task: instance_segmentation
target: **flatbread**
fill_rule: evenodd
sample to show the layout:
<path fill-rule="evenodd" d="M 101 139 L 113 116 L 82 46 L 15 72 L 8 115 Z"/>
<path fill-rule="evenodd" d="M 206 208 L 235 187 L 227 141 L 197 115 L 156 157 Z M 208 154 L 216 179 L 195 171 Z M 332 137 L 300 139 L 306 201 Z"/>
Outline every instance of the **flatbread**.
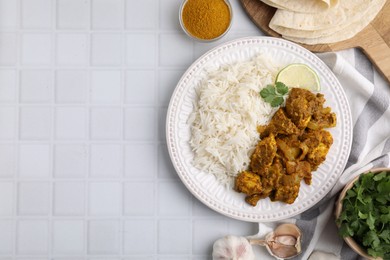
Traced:
<path fill-rule="evenodd" d="M 295 12 L 308 13 L 317 13 L 326 11 L 326 10 L 337 5 L 339 0 L 260 0 L 263 2 L 268 5 L 272 6 L 279 9 L 287 10 Z"/>
<path fill-rule="evenodd" d="M 351 23 L 363 17 L 368 8 L 372 5 L 373 0 L 340 0 L 339 5 L 336 7 L 328 9 L 327 11 L 315 14 L 302 13 L 294 12 L 287 10 L 278 9 L 268 25 L 277 32 L 279 27 L 288 28 L 298 30 L 313 31 L 329 29 L 335 27 L 340 26 L 340 24 Z"/>
<path fill-rule="evenodd" d="M 367 14 L 359 20 L 349 25 L 341 30 L 337 31 L 332 34 L 328 36 L 321 37 L 315 38 L 307 38 L 284 36 L 282 34 L 282 37 L 292 41 L 311 45 L 318 44 L 322 44 L 333 43 L 349 39 L 353 37 L 367 26 L 377 15 L 383 7 L 387 0 L 375 0 L 368 8 Z"/>
<path fill-rule="evenodd" d="M 338 11 L 340 12 L 330 11 L 326 12 L 327 15 L 331 16 L 332 14 L 338 16 L 333 20 L 337 20 L 337 24 L 329 27 L 330 28 L 317 29 L 313 29 L 309 30 L 302 26 L 300 29 L 290 28 L 283 26 L 275 25 L 272 21 L 269 25 L 271 29 L 280 34 L 284 36 L 290 37 L 301 38 L 315 38 L 328 36 L 338 31 L 342 30 L 351 24 L 356 23 L 365 16 L 372 5 L 379 0 L 361 1 L 359 6 L 357 6 L 353 11 L 351 8 L 350 1 L 346 0 L 341 0 L 337 8 L 338 9 L 342 9 Z M 319 16 L 323 16 L 320 13 Z"/>

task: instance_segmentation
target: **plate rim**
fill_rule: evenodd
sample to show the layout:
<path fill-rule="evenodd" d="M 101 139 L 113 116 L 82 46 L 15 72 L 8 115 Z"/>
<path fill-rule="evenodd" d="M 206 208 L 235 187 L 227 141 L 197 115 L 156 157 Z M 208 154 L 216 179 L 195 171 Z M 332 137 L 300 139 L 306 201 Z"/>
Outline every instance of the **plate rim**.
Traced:
<path fill-rule="evenodd" d="M 279 45 L 294 49 L 304 53 L 311 59 L 325 68 L 327 76 L 331 78 L 335 86 L 340 87 L 339 91 L 342 93 L 342 99 L 345 103 L 344 105 L 343 114 L 346 118 L 346 123 L 348 120 L 348 125 L 344 126 L 349 134 L 343 139 L 342 146 L 347 145 L 344 155 L 345 159 L 340 164 L 341 169 L 337 177 L 338 179 L 345 168 L 351 150 L 353 134 L 352 133 L 353 125 L 351 108 L 345 92 L 341 84 L 338 79 L 329 67 L 316 55 L 307 49 L 293 42 L 284 39 L 267 36 L 249 36 L 235 39 L 221 44 L 207 51 L 192 63 L 184 72 L 177 83 L 170 99 L 166 115 L 166 122 L 165 126 L 167 146 L 168 153 L 176 173 L 179 177 L 181 181 L 194 197 L 214 211 L 231 218 L 251 222 L 271 222 L 291 218 L 311 208 L 328 194 L 337 181 L 333 182 L 326 192 L 317 197 L 312 205 L 304 207 L 294 212 L 287 217 L 281 216 L 274 216 L 273 218 L 265 219 L 258 215 L 251 213 L 238 213 L 219 205 L 209 198 L 201 196 L 192 183 L 188 182 L 186 176 L 181 173 L 186 170 L 182 166 L 176 163 L 175 156 L 176 152 L 173 142 L 171 129 L 172 125 L 172 110 L 178 104 L 175 98 L 180 90 L 183 91 L 181 87 L 185 79 L 189 76 L 188 74 L 202 63 L 208 61 L 208 56 L 220 53 L 236 45 L 257 44 L 264 44 L 266 43 L 277 46 Z"/>

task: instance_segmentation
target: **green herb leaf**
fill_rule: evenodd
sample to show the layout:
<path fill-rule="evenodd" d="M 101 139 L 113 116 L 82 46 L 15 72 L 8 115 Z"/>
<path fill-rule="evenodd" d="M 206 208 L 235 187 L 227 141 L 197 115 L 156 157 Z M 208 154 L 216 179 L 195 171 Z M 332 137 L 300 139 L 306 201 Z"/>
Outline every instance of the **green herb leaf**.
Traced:
<path fill-rule="evenodd" d="M 390 259 L 390 172 L 381 172 L 376 174 L 371 173 L 361 175 L 359 179 L 347 193 L 343 201 L 343 209 L 336 223 L 340 226 L 339 234 L 344 237 L 349 236 L 353 237 L 361 246 L 365 248 L 370 255 L 376 257 L 381 257 L 385 259 Z"/>
<path fill-rule="evenodd" d="M 280 95 L 284 95 L 288 93 L 288 88 L 284 83 L 280 82 L 276 82 L 275 86 L 277 91 Z"/>
<path fill-rule="evenodd" d="M 264 100 L 264 101 L 268 103 L 273 107 L 277 107 L 284 103 L 284 97 L 288 92 L 288 88 L 285 84 L 281 82 L 278 82 L 274 85 L 270 84 L 268 85 L 260 91 L 260 95 Z"/>
<path fill-rule="evenodd" d="M 277 96 L 276 98 L 275 96 L 271 102 L 271 106 L 273 107 L 277 107 L 281 105 L 283 103 L 284 99 L 283 97 L 279 97 Z"/>

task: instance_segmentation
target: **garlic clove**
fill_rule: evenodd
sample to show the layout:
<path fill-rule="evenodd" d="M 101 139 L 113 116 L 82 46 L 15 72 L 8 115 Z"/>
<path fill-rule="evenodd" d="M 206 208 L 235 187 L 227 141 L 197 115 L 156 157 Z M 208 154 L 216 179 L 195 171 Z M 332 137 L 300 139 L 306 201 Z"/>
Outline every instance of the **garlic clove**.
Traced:
<path fill-rule="evenodd" d="M 247 239 L 243 237 L 233 236 L 226 236 L 214 242 L 212 255 L 214 260 L 255 260 L 255 256 L 251 245 Z"/>
<path fill-rule="evenodd" d="M 292 224 L 282 224 L 277 227 L 274 231 L 269 233 L 265 238 L 266 242 L 266 247 L 271 255 L 277 258 L 288 259 L 296 256 L 301 253 L 301 239 L 302 233 L 296 225 Z"/>

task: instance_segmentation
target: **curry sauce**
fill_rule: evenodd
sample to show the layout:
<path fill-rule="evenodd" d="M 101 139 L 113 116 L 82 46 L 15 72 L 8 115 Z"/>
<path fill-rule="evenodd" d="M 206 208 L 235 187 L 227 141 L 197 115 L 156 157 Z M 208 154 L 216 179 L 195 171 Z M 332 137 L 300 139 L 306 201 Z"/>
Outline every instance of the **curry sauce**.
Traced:
<path fill-rule="evenodd" d="M 256 207 L 258 200 L 269 197 L 273 201 L 281 201 L 290 204 L 294 202 L 298 195 L 302 179 L 307 185 L 311 185 L 312 174 L 325 159 L 328 152 L 333 142 L 332 134 L 324 129 L 336 126 L 336 116 L 329 107 L 324 107 L 325 99 L 322 94 L 314 94 L 308 90 L 297 88 L 292 88 L 286 102 L 286 107 L 280 107 L 273 117 L 268 125 L 258 127 L 258 131 L 261 139 L 258 143 L 251 157 L 250 165 L 248 170 L 242 172 L 236 177 L 234 189 L 239 192 L 246 194 L 245 202 Z"/>

